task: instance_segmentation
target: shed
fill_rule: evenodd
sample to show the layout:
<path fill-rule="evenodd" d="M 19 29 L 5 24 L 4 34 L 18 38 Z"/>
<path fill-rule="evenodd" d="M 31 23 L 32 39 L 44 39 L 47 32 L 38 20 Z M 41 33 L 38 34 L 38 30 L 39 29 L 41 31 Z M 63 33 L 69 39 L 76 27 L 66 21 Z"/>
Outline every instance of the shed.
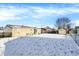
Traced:
<path fill-rule="evenodd" d="M 58 32 L 59 34 L 64 35 L 68 32 L 64 29 L 59 29 Z"/>

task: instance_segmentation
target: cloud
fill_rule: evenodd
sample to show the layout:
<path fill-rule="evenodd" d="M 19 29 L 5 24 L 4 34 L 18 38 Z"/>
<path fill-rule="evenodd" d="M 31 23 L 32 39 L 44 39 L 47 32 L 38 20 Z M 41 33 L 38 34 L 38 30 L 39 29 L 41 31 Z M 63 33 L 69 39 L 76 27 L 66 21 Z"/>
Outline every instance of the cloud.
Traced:
<path fill-rule="evenodd" d="M 67 11 L 71 13 L 79 13 L 79 8 L 68 8 Z"/>
<path fill-rule="evenodd" d="M 74 22 L 75 26 L 79 26 L 79 20 L 75 20 Z"/>
<path fill-rule="evenodd" d="M 4 7 L 6 8 L 2 7 L 0 9 L 0 21 L 7 20 L 19 19 L 27 17 L 26 18 L 28 17 L 22 14 L 25 13 L 27 11 L 28 12 L 26 8 L 15 8 L 12 6 L 13 7 L 9 6 L 11 7 Z"/>
<path fill-rule="evenodd" d="M 71 13 L 79 13 L 79 3 L 74 4 L 76 3 L 72 4 L 73 5 L 69 7 L 65 7 L 65 11 L 66 10 Z"/>
<path fill-rule="evenodd" d="M 72 24 L 72 28 L 75 28 L 75 26 L 79 26 L 79 20 L 73 20 L 71 22 Z"/>
<path fill-rule="evenodd" d="M 57 16 L 61 16 L 70 14 L 75 13 L 79 13 L 79 8 L 77 8 L 75 7 L 79 5 L 78 4 L 73 7 L 57 8 L 58 7 L 49 7 L 43 8 L 45 7 L 41 7 L 37 6 L 39 7 L 35 6 L 31 6 L 21 7 L 17 7 L 16 5 L 12 6 L 11 5 L 5 6 L 0 6 L 0 21 L 3 20 L 10 20 L 17 19 L 15 20 L 22 19 L 26 19 L 33 18 L 33 20 L 36 20 L 41 19 L 45 17 L 46 18 L 48 16 L 52 16 L 50 17 Z"/>
<path fill-rule="evenodd" d="M 53 14 L 51 13 L 56 14 L 63 14 L 67 11 L 60 9 L 57 8 L 57 9 L 51 7 L 51 8 L 46 7 L 48 8 L 36 7 L 32 7 L 33 10 L 35 10 L 35 12 L 40 13 L 46 13 Z"/>
<path fill-rule="evenodd" d="M 57 10 L 59 9 L 50 8 L 46 7 L 48 8 L 39 7 L 31 6 L 23 7 L 9 6 L 4 6 L 0 7 L 0 20 L 6 20 L 17 19 L 28 18 L 32 17 L 31 18 L 39 19 L 43 17 L 52 16 L 50 15 L 54 16 L 58 15 L 62 15 L 68 12 L 66 11 L 61 9 Z"/>
<path fill-rule="evenodd" d="M 46 7 L 48 8 L 38 7 L 31 6 L 29 9 L 30 10 L 31 9 L 30 13 L 29 11 L 31 17 L 36 18 L 36 19 L 44 17 L 50 16 L 54 17 L 52 16 L 64 15 L 68 13 L 66 10 L 60 9 L 56 9 L 51 7 L 51 8 Z"/>
<path fill-rule="evenodd" d="M 59 8 L 55 7 L 48 7 L 46 8 L 42 7 L 38 7 L 33 6 L 29 7 L 30 12 L 29 10 L 29 12 L 31 17 L 36 18 L 36 19 L 44 17 L 50 16 L 54 17 L 52 16 L 64 16 L 70 14 L 79 13 L 79 8 L 76 8 L 76 6 L 72 7 Z M 31 10 L 30 11 L 30 9 L 31 9 Z"/>

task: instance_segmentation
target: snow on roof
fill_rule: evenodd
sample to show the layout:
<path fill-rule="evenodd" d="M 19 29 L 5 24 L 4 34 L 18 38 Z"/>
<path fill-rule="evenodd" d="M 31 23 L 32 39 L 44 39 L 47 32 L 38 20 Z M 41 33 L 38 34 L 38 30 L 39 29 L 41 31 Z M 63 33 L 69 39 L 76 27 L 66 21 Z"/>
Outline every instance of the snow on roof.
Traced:
<path fill-rule="evenodd" d="M 4 27 L 15 28 L 33 28 L 37 29 L 35 28 L 39 29 L 41 28 L 33 27 L 21 25 L 7 25 Z"/>

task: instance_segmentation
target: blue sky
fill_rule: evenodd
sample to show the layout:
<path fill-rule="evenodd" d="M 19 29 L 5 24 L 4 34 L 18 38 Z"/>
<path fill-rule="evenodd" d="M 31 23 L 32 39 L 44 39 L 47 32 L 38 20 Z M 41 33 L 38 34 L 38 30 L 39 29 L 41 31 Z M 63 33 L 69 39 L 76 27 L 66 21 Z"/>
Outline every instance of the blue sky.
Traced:
<path fill-rule="evenodd" d="M 55 20 L 56 22 L 57 18 L 62 17 L 67 17 L 73 22 L 71 23 L 75 23 L 73 24 L 77 26 L 79 25 L 79 4 L 75 3 L 68 3 L 70 4 L 66 3 L 20 3 L 12 4 L 14 3 L 10 4 L 12 3 L 7 4 L 9 3 L 4 4 L 6 3 L 1 3 L 0 6 L 0 26 L 5 26 L 6 24 L 21 25 L 33 26 L 38 27 L 43 27 L 47 26 L 54 27 L 55 23 Z"/>

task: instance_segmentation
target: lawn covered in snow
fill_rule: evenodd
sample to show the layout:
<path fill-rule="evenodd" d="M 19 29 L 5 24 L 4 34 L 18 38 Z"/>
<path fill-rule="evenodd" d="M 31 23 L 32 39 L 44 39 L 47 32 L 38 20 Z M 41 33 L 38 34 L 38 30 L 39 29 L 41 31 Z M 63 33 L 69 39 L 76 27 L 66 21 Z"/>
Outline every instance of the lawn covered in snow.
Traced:
<path fill-rule="evenodd" d="M 2 55 L 9 56 L 77 56 L 78 55 L 79 57 L 79 47 L 78 46 L 73 39 L 69 36 L 54 34 L 43 34 L 39 35 L 35 35 L 31 36 L 22 37 L 11 39 L 9 39 L 5 40 L 5 39 L 1 41 L 0 42 L 3 42 L 1 43 L 0 43 L 1 45 L 0 46 L 2 46 L 2 48 L 0 48 L 0 52 Z"/>

